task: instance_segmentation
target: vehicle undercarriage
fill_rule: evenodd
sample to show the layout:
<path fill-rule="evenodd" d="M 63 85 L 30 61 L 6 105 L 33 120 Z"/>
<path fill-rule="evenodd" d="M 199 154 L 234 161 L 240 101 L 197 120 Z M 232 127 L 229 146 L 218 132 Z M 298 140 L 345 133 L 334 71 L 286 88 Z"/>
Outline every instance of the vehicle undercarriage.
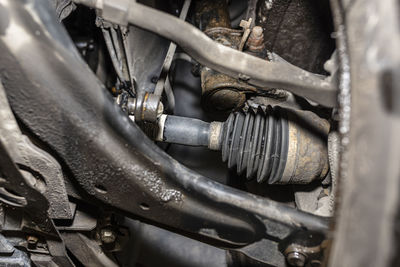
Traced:
<path fill-rule="evenodd" d="M 399 263 L 398 250 L 399 132 L 400 67 L 399 3 L 392 0 L 376 1 L 248 0 L 142 0 L 0 0 L 0 266 L 15 266 L 395 266 Z"/>

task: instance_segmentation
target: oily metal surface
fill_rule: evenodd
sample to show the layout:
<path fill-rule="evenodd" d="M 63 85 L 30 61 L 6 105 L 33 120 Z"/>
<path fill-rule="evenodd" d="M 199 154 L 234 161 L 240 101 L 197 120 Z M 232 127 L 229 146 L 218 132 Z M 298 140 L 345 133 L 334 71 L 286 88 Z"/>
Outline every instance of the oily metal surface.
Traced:
<path fill-rule="evenodd" d="M 247 84 L 225 74 L 219 73 L 203 65 L 201 69 L 202 107 L 209 113 L 214 114 L 226 115 L 242 106 L 246 100 L 246 93 L 257 91 L 254 87 Z M 195 16 L 198 27 L 206 33 L 212 39 L 226 46 L 236 49 L 238 49 L 244 31 L 236 30 L 232 30 L 228 10 L 228 6 L 225 0 L 205 0 L 195 2 Z"/>

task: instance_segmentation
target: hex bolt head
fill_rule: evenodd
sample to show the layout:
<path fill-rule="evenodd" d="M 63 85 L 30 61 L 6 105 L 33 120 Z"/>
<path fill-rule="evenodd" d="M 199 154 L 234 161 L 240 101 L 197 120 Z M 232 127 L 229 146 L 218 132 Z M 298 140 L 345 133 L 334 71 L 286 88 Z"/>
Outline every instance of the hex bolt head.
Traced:
<path fill-rule="evenodd" d="M 287 259 L 288 263 L 292 266 L 301 267 L 305 265 L 306 261 L 306 256 L 298 252 L 294 251 L 287 254 Z"/>
<path fill-rule="evenodd" d="M 103 228 L 102 230 L 101 228 L 100 235 L 101 241 L 105 244 L 111 244 L 115 242 L 116 240 L 116 232 L 109 228 Z"/>

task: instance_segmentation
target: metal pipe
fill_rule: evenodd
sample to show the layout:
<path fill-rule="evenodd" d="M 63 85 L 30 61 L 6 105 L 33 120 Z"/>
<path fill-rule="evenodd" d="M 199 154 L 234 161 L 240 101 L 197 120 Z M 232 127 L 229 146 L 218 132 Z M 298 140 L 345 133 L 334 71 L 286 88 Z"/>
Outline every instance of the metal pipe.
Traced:
<path fill-rule="evenodd" d="M 170 80 L 169 76 L 167 76 L 165 82 L 164 89 L 165 87 L 165 92 L 167 97 L 168 107 L 167 107 L 169 111 L 173 113 L 175 108 L 175 98 L 174 94 Z"/>
<path fill-rule="evenodd" d="M 162 72 L 154 90 L 154 94 L 158 95 L 162 95 L 169 72 L 174 56 L 177 46 L 173 43 L 171 42 L 168 49 L 162 69 Z M 185 0 L 180 13 L 179 19 L 183 21 L 185 20 L 191 3 L 191 0 Z"/>
<path fill-rule="evenodd" d="M 120 69 L 124 77 L 125 81 L 131 81 L 128 69 L 127 59 L 124 52 L 123 43 L 119 40 L 121 40 L 118 35 L 117 30 L 112 27 L 110 27 L 111 37 L 113 41 L 114 48 L 117 56 Z"/>
<path fill-rule="evenodd" d="M 122 71 L 119 65 L 119 61 L 112 42 L 112 37 L 110 32 L 106 29 L 102 28 L 102 30 L 105 42 L 110 55 L 111 61 L 113 65 L 115 71 L 118 77 L 121 81 L 126 81 L 126 80 Z"/>
<path fill-rule="evenodd" d="M 264 88 L 279 88 L 287 90 L 295 94 L 309 99 L 325 106 L 332 107 L 337 106 L 337 91 L 336 84 L 328 77 L 321 78 L 321 76 L 306 71 L 288 63 L 278 62 L 270 62 L 230 48 L 215 42 L 194 26 L 166 13 L 154 9 L 132 1 L 128 1 L 127 7 L 120 11 L 119 16 L 111 16 L 106 18 L 115 23 L 125 23 L 126 18 L 132 24 L 144 29 L 152 32 L 171 40 L 178 45 L 199 63 L 209 67 L 214 70 L 245 81 L 250 84 Z M 112 0 L 105 1 L 87 0 L 74 0 L 78 3 L 81 3 L 101 9 L 104 14 L 104 7 L 109 8 L 114 4 Z M 107 5 L 103 4 L 107 1 Z"/>
<path fill-rule="evenodd" d="M 273 63 L 238 51 L 215 42 L 208 37 L 197 28 L 170 15 L 145 6 L 137 3 L 132 2 L 129 10 L 128 19 L 129 23 L 158 34 L 173 41 L 183 48 L 187 53 L 200 63 L 220 72 L 239 79 L 245 80 L 251 84 L 262 87 L 277 88 L 282 88 L 327 106 L 336 106 L 336 95 L 337 91 L 333 83 L 325 79 L 321 79 L 318 75 L 308 72 L 288 63 Z"/>

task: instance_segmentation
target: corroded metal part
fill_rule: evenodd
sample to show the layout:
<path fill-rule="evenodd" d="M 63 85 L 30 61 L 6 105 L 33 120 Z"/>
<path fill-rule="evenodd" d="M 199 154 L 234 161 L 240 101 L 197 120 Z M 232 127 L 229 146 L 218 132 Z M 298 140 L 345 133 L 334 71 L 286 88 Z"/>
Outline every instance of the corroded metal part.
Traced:
<path fill-rule="evenodd" d="M 246 99 L 245 93 L 255 91 L 254 87 L 241 82 L 236 79 L 212 70 L 206 67 L 202 67 L 201 72 L 202 102 L 202 106 L 207 112 L 221 114 L 227 114 L 240 107 L 245 103 Z M 238 49 L 242 38 L 243 31 L 230 29 L 231 27 L 227 4 L 225 0 L 206 0 L 196 2 L 196 20 L 199 27 L 212 39 L 226 46 Z"/>
<path fill-rule="evenodd" d="M 337 86 L 335 82 L 328 77 L 315 74 L 306 71 L 287 62 L 268 62 L 264 60 L 233 49 L 225 46 L 210 39 L 198 29 L 187 23 L 181 21 L 177 18 L 165 13 L 135 2 L 130 2 L 132 6 L 129 12 L 129 23 L 158 34 L 164 37 L 172 40 L 191 56 L 194 60 L 215 70 L 236 78 L 246 80 L 248 83 L 261 88 L 281 88 L 289 91 L 297 95 L 304 97 L 328 107 L 333 107 L 337 105 Z M 89 6 L 102 9 L 101 1 L 91 0 L 75 0 L 84 3 Z"/>
<path fill-rule="evenodd" d="M 246 100 L 246 94 L 250 93 L 254 93 L 257 91 L 255 87 L 223 74 L 214 71 L 203 66 L 201 73 L 202 101 L 202 106 L 207 111 L 215 113 L 229 113 L 243 106 Z"/>
<path fill-rule="evenodd" d="M 205 31 L 206 30 L 217 27 L 231 28 L 231 24 L 229 16 L 228 9 L 227 1 L 223 0 L 201 0 L 196 2 L 195 8 L 196 12 L 196 22 L 201 30 Z"/>
<path fill-rule="evenodd" d="M 246 94 L 257 92 L 255 87 L 237 79 L 215 71 L 203 66 L 201 70 L 202 104 L 204 110 L 212 114 L 219 115 L 226 115 L 235 110 L 243 106 L 246 100 Z M 200 29 L 212 39 L 221 44 L 235 49 L 239 49 L 243 35 L 243 30 L 235 30 L 231 28 L 227 4 L 225 0 L 204 0 L 196 2 L 196 21 Z"/>
<path fill-rule="evenodd" d="M 250 35 L 247 41 L 247 44 L 246 44 L 249 51 L 256 53 L 262 52 L 265 50 L 264 37 L 263 31 L 262 27 L 258 26 L 255 26 L 252 30 Z"/>
<path fill-rule="evenodd" d="M 240 42 L 242 38 L 243 32 L 242 30 L 239 30 L 222 27 L 213 27 L 215 28 L 211 28 L 204 31 L 205 34 L 215 41 L 225 46 L 230 47 L 234 49 L 238 49 L 239 47 Z"/>
<path fill-rule="evenodd" d="M 316 179 L 321 179 L 325 177 L 329 169 L 327 146 L 327 137 L 329 129 L 329 124 L 326 120 L 322 119 L 312 112 L 295 110 L 288 110 L 287 113 L 289 124 L 289 146 L 286 167 L 283 174 L 281 182 L 283 183 L 298 184 L 306 184 L 311 182 Z"/>
<path fill-rule="evenodd" d="M 261 26 L 250 30 L 251 21 L 241 21 L 242 30 L 231 29 L 227 5 L 225 0 L 214 1 L 210 0 L 197 1 L 196 8 L 196 21 L 199 27 L 208 36 L 215 41 L 225 46 L 241 51 L 248 40 L 247 44 L 248 52 L 255 56 L 265 58 L 266 54 L 265 48 L 263 42 L 263 34 Z M 226 115 L 242 107 L 247 99 L 247 95 L 253 93 L 257 93 L 257 88 L 247 83 L 245 75 L 241 79 L 231 77 L 213 70 L 203 65 L 201 69 L 202 107 L 208 112 L 215 115 Z"/>
<path fill-rule="evenodd" d="M 327 239 L 317 233 L 299 231 L 294 233 L 280 243 L 280 249 L 286 257 L 288 263 L 292 266 L 322 266 L 323 259 L 323 255 L 327 248 L 330 244 L 331 240 Z"/>

